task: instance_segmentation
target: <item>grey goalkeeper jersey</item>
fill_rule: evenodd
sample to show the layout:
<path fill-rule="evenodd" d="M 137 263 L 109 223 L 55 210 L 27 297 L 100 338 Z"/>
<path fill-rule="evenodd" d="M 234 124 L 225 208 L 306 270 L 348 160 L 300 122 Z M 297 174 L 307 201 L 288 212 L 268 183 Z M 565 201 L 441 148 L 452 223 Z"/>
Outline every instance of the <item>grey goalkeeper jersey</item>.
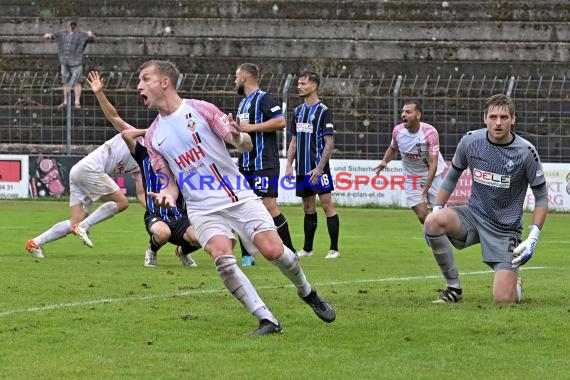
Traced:
<path fill-rule="evenodd" d="M 544 172 L 536 149 L 530 142 L 513 133 L 514 139 L 508 144 L 499 145 L 491 143 L 487 137 L 487 128 L 469 132 L 462 138 L 453 157 L 452 164 L 456 169 L 463 171 L 469 167 L 472 175 L 472 193 L 469 199 L 468 204 L 474 211 L 499 229 L 508 230 L 521 230 L 522 222 L 523 205 L 528 186 L 534 187 L 545 183 Z"/>

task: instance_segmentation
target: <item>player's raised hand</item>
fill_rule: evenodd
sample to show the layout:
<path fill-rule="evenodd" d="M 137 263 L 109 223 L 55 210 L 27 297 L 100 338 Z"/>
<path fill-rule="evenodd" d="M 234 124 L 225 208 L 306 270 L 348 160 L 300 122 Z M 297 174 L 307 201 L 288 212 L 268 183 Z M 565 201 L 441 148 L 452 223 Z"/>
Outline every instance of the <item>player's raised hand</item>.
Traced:
<path fill-rule="evenodd" d="M 228 121 L 231 127 L 231 132 L 233 136 L 237 136 L 241 133 L 240 124 L 240 120 L 239 118 L 235 119 L 234 118 L 232 113 L 229 113 L 227 116 Z"/>
<path fill-rule="evenodd" d="M 242 133 L 240 126 L 239 118 L 235 121 L 231 113 L 227 115 L 228 122 L 231 127 L 230 131 L 231 133 L 231 141 L 225 140 L 237 148 L 239 152 L 248 152 L 253 149 L 253 145 L 250 137 L 248 133 Z"/>
<path fill-rule="evenodd" d="M 103 82 L 98 71 L 90 71 L 86 79 L 91 88 L 93 92 L 93 93 L 97 93 L 103 90 Z"/>

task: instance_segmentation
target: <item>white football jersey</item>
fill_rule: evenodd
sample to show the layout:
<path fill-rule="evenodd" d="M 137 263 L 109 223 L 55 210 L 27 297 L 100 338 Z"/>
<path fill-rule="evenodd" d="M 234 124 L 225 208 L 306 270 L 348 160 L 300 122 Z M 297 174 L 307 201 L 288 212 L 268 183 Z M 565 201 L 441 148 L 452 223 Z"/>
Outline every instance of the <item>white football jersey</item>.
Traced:
<path fill-rule="evenodd" d="M 165 117 L 158 115 L 145 135 L 145 141 L 154 171 L 160 172 L 165 165 L 170 168 L 178 182 L 178 186 L 184 197 L 189 214 L 206 214 L 229 207 L 242 202 L 249 198 L 257 198 L 253 191 L 246 187 L 245 179 L 240 173 L 234 161 L 229 154 L 223 139 L 232 130 L 226 115 L 211 103 L 192 99 L 184 99 L 179 108 L 173 113 Z"/>
<path fill-rule="evenodd" d="M 81 160 L 83 164 L 92 170 L 97 171 L 101 171 L 111 176 L 115 176 L 127 173 L 135 172 L 140 170 L 138 164 L 131 155 L 129 150 L 121 135 L 117 134 L 116 136 L 108 140 Z M 135 128 L 126 123 L 126 129 L 130 129 Z"/>
<path fill-rule="evenodd" d="M 421 122 L 419 131 L 416 133 L 410 133 L 404 123 L 398 125 L 393 129 L 391 145 L 394 149 L 399 150 L 402 160 L 402 164 L 405 174 L 416 175 L 421 175 L 426 173 L 429 168 L 430 156 L 434 155 L 438 156 L 436 175 L 443 173 L 445 166 L 445 162 L 439 150 L 439 139 L 437 130 L 431 125 Z"/>

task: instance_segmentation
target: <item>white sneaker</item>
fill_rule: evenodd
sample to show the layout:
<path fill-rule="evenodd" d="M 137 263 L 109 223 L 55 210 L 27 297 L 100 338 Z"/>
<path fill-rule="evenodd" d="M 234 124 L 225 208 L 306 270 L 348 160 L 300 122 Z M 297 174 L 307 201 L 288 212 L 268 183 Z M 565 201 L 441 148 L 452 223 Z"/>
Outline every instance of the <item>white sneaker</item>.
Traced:
<path fill-rule="evenodd" d="M 93 243 L 92 242 L 89 238 L 87 230 L 79 226 L 79 224 L 76 224 L 72 226 L 71 231 L 74 235 L 78 237 L 85 245 L 91 248 L 93 247 Z"/>
<path fill-rule="evenodd" d="M 145 257 L 144 266 L 149 267 L 155 267 L 157 264 L 157 253 L 151 250 L 149 245 L 145 253 Z"/>
<path fill-rule="evenodd" d="M 196 262 L 192 257 L 190 253 L 184 255 L 180 246 L 175 247 L 175 253 L 182 263 L 185 266 L 194 268 L 198 266 Z"/>
<path fill-rule="evenodd" d="M 340 257 L 340 255 L 339 251 L 331 250 L 330 249 L 325 257 L 325 259 L 334 259 Z"/>
<path fill-rule="evenodd" d="M 30 253 L 33 257 L 43 259 L 44 257 L 42 248 L 38 245 L 31 239 L 26 243 L 26 250 L 30 252 Z"/>
<path fill-rule="evenodd" d="M 296 253 L 298 257 L 308 257 L 313 255 L 313 251 L 306 251 L 302 249 Z"/>

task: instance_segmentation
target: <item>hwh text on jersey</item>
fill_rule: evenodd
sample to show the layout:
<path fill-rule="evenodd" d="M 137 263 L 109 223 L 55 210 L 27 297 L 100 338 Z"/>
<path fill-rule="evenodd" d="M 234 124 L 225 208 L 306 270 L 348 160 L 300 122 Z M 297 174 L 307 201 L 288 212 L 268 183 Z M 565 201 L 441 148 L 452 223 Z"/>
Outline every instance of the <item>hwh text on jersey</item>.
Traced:
<path fill-rule="evenodd" d="M 205 154 L 200 145 L 190 148 L 190 149 L 176 158 L 175 161 L 179 168 L 179 169 L 183 170 L 186 166 L 202 158 L 205 158 Z"/>

